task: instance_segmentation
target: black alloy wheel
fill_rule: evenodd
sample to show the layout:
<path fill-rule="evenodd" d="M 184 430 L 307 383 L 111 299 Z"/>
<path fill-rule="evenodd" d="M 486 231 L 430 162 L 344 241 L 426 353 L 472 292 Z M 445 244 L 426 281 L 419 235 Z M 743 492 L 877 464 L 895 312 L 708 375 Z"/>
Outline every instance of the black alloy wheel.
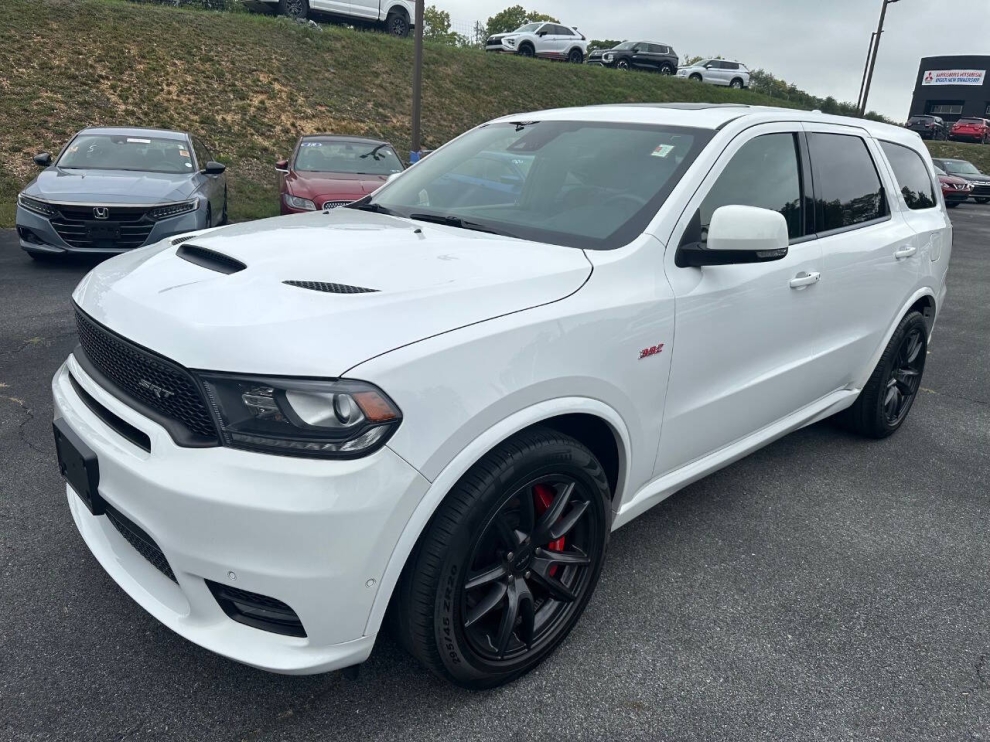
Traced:
<path fill-rule="evenodd" d="M 601 466 L 589 450 L 574 439 L 550 429 L 534 427 L 495 447 L 460 480 L 437 510 L 407 564 L 397 588 L 390 614 L 400 642 L 433 673 L 463 687 L 477 689 L 494 687 L 511 681 L 537 666 L 563 641 L 583 612 L 597 584 L 604 559 L 611 522 L 609 485 Z"/>
<path fill-rule="evenodd" d="M 584 61 L 584 55 L 582 51 L 578 48 L 574 48 L 569 52 L 568 59 L 569 63 L 582 64 Z"/>
<path fill-rule="evenodd" d="M 914 327 L 903 338 L 887 381 L 883 404 L 884 415 L 889 426 L 894 427 L 898 426 L 906 416 L 920 387 L 920 382 L 925 363 L 924 353 L 926 346 L 924 327 Z"/>
<path fill-rule="evenodd" d="M 518 55 L 525 57 L 535 57 L 535 48 L 528 44 L 524 44 L 518 48 Z"/>
<path fill-rule="evenodd" d="M 660 68 L 659 73 L 664 76 L 669 76 L 673 74 L 673 68 L 667 64 L 663 64 Z"/>
<path fill-rule="evenodd" d="M 630 65 L 627 59 L 620 59 L 616 64 L 616 68 L 621 70 L 626 71 L 630 70 Z"/>
<path fill-rule="evenodd" d="M 410 24 L 409 19 L 404 12 L 395 11 L 389 14 L 386 19 L 386 30 L 388 34 L 402 38 L 408 36 L 410 29 Z"/>
<path fill-rule="evenodd" d="M 278 7 L 278 13 L 293 19 L 298 19 L 303 20 L 307 18 L 309 9 L 307 0 L 279 0 Z"/>

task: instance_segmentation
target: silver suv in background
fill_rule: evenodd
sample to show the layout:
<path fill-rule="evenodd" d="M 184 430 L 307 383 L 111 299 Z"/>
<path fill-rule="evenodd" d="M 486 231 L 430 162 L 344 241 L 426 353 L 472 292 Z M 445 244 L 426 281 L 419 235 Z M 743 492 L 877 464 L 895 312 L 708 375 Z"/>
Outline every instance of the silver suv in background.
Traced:
<path fill-rule="evenodd" d="M 701 82 L 739 89 L 748 88 L 750 83 L 750 72 L 746 66 L 736 61 L 713 59 L 707 59 L 678 69 L 677 76 Z"/>

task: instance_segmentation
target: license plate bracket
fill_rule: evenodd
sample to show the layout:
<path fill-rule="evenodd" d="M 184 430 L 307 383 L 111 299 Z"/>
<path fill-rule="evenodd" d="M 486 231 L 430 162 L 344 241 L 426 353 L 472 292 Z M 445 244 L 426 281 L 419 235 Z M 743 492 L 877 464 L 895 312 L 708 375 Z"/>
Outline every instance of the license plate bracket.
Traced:
<path fill-rule="evenodd" d="M 86 222 L 86 236 L 89 241 L 115 241 L 120 239 L 121 231 L 119 224 L 110 224 L 98 222 Z"/>
<path fill-rule="evenodd" d="M 80 498 L 93 515 L 102 515 L 105 511 L 105 504 L 98 491 L 100 476 L 98 459 L 94 451 L 61 418 L 54 421 L 53 429 L 60 472 L 73 490 Z"/>

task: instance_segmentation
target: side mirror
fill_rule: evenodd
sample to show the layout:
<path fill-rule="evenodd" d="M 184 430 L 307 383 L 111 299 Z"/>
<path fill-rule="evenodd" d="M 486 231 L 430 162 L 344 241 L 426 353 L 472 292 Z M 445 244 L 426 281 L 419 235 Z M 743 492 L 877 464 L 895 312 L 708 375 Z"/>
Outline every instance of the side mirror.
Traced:
<path fill-rule="evenodd" d="M 52 157 L 50 153 L 45 152 L 35 155 L 33 159 L 36 165 L 40 167 L 49 167 L 52 163 Z"/>
<path fill-rule="evenodd" d="M 289 165 L 288 160 L 281 159 L 275 162 L 275 168 L 277 172 L 285 173 L 289 173 Z"/>
<path fill-rule="evenodd" d="M 543 37 L 547 35 L 549 33 L 546 31 L 541 31 L 536 34 L 540 37 Z"/>
<path fill-rule="evenodd" d="M 707 243 L 695 242 L 680 245 L 675 258 L 675 264 L 679 267 L 693 267 L 768 262 L 783 259 L 788 253 L 789 237 L 786 219 L 778 212 L 761 208 L 738 205 L 722 206 L 714 212 L 708 232 Z"/>
<path fill-rule="evenodd" d="M 215 161 L 207 162 L 203 172 L 207 175 L 216 176 L 224 173 L 226 169 L 226 165 Z"/>
<path fill-rule="evenodd" d="M 710 63 L 704 65 L 704 69 L 708 69 L 708 70 L 712 69 L 713 65 Z"/>

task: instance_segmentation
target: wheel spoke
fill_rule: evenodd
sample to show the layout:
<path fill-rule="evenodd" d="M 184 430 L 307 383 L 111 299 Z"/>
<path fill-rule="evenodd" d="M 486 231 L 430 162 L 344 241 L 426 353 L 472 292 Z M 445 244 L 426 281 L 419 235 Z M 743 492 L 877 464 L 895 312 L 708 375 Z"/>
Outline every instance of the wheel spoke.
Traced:
<path fill-rule="evenodd" d="M 557 540 L 569 533 L 588 509 L 590 505 L 586 500 L 575 504 L 567 514 L 557 522 L 552 525 L 550 531 L 550 540 Z"/>
<path fill-rule="evenodd" d="M 591 558 L 579 550 L 569 551 L 556 551 L 540 549 L 534 557 L 533 566 L 540 564 L 541 571 L 547 573 L 550 566 L 554 564 L 569 566 L 569 565 L 584 566 L 591 564 Z"/>
<path fill-rule="evenodd" d="M 549 534 L 551 526 L 557 522 L 563 514 L 575 489 L 575 482 L 570 482 L 557 495 L 546 511 L 541 517 L 536 529 L 535 529 L 540 535 Z"/>
<path fill-rule="evenodd" d="M 919 334 L 917 331 L 910 336 L 906 345 L 906 358 L 907 364 L 912 364 L 916 362 L 922 348 L 922 342 Z"/>
<path fill-rule="evenodd" d="M 470 627 L 490 612 L 502 602 L 503 598 L 507 595 L 508 589 L 506 583 L 499 583 L 494 586 L 484 598 L 469 611 L 464 623 L 465 628 Z"/>
<path fill-rule="evenodd" d="M 515 624 L 520 612 L 520 595 L 517 585 L 520 580 L 511 580 L 507 588 L 506 596 L 507 601 L 495 642 L 495 648 L 499 656 L 504 656 L 515 629 Z"/>
<path fill-rule="evenodd" d="M 503 578 L 507 575 L 507 570 L 504 564 L 498 564 L 483 570 L 469 574 L 464 586 L 466 590 L 472 590 Z"/>
<path fill-rule="evenodd" d="M 546 590 L 553 599 L 563 602 L 572 602 L 576 600 L 577 596 L 574 592 L 560 581 L 549 575 L 549 562 L 542 560 L 534 560 L 532 565 L 531 578 L 538 584 Z"/>
<path fill-rule="evenodd" d="M 510 551 L 516 549 L 521 540 L 518 535 L 518 532 L 511 528 L 501 513 L 496 516 L 493 524 L 495 528 L 497 535 L 507 550 Z"/>

